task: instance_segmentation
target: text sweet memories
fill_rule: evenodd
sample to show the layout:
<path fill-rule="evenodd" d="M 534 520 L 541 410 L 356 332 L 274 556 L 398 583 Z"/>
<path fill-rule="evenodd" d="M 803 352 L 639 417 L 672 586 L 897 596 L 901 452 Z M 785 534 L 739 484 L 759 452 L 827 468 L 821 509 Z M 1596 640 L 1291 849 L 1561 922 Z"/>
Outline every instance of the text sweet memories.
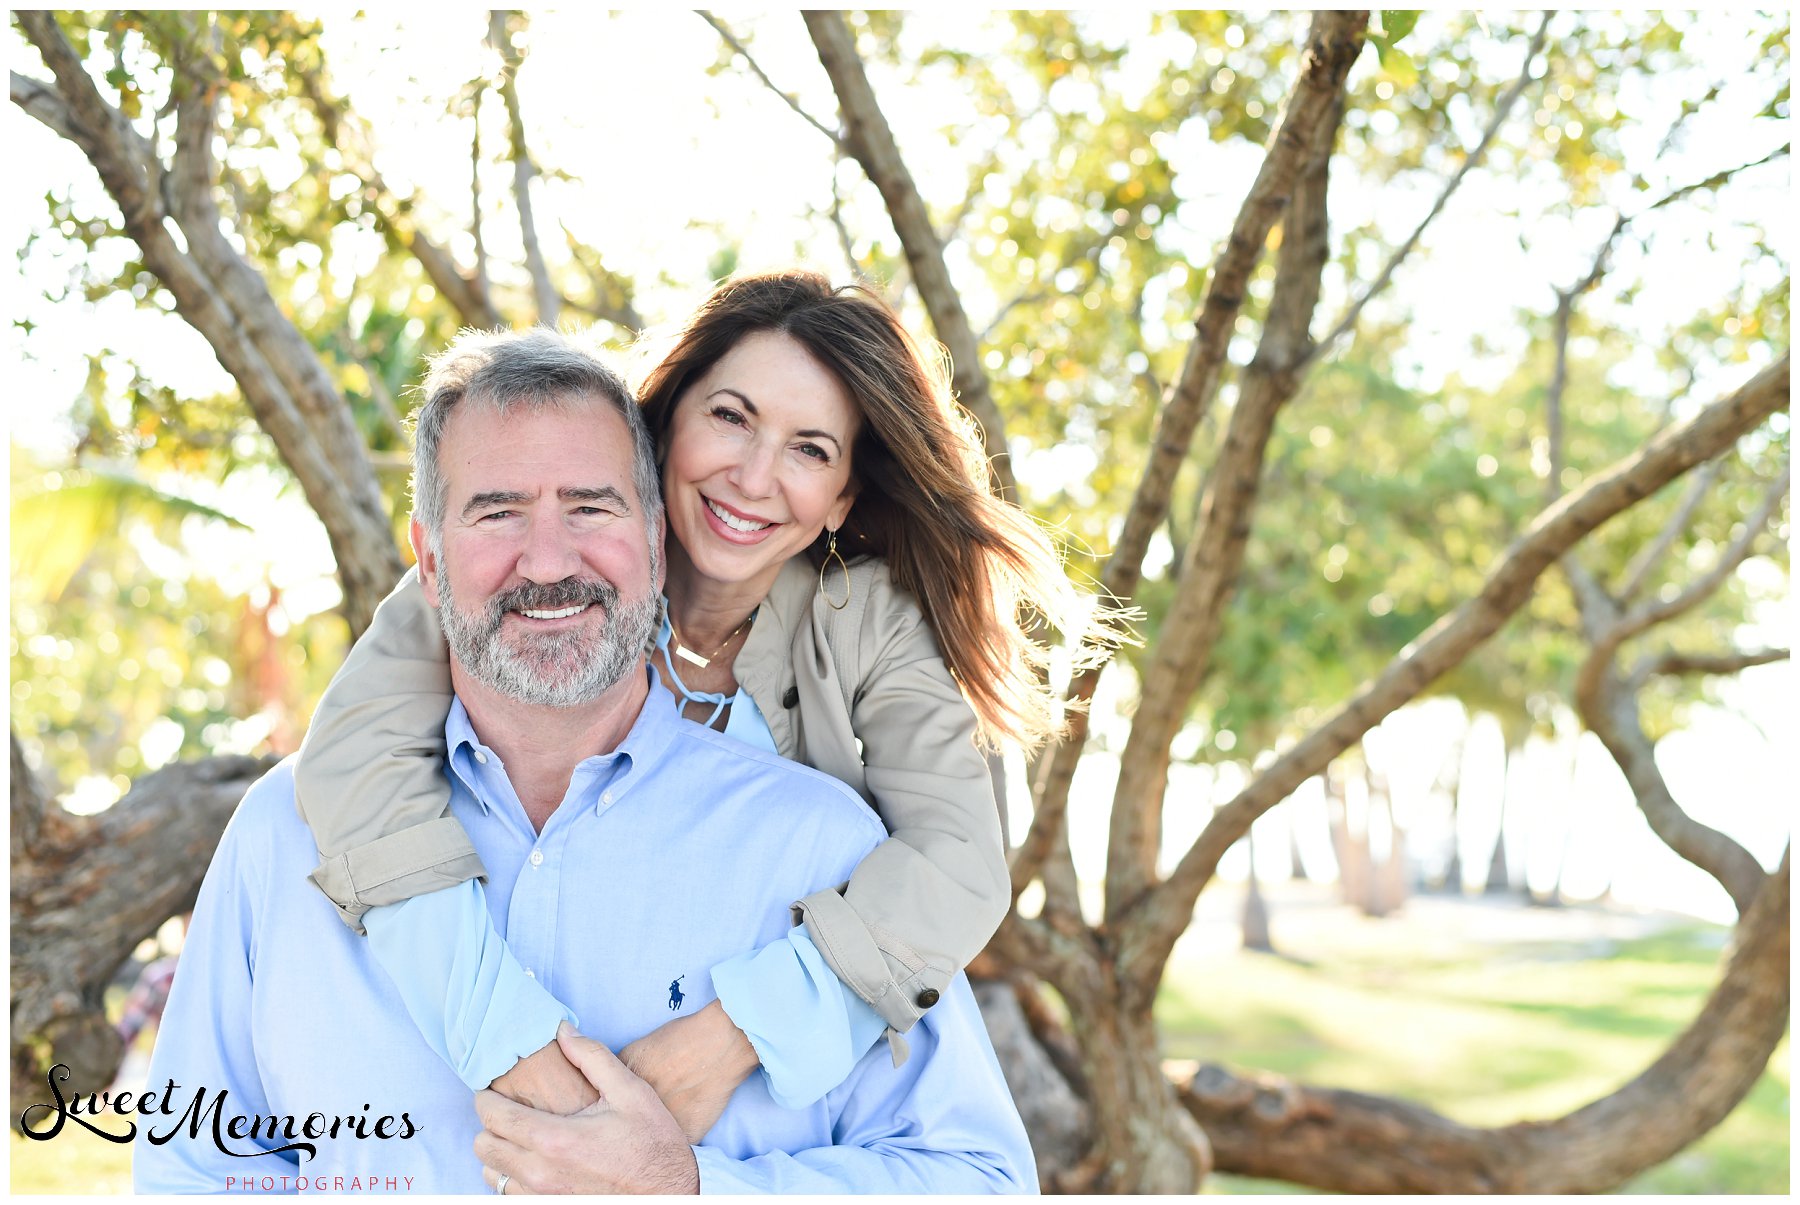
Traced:
<path fill-rule="evenodd" d="M 112 1133 L 89 1120 L 111 1113 L 124 1118 L 134 1113 L 147 1119 L 147 1142 L 161 1146 L 185 1131 L 190 1139 L 198 1140 L 204 1130 L 218 1150 L 227 1155 L 245 1158 L 294 1151 L 303 1161 L 318 1154 L 314 1139 L 337 1139 L 340 1135 L 362 1139 L 409 1139 L 419 1131 L 407 1113 L 369 1117 L 367 1102 L 360 1114 L 332 1116 L 314 1112 L 302 1118 L 291 1115 L 249 1116 L 226 1113 L 229 1091 L 196 1088 L 184 1107 L 177 1112 L 178 1085 L 171 1079 L 161 1091 L 76 1094 L 65 1097 L 62 1087 L 71 1078 L 67 1065 L 59 1063 L 45 1077 L 55 1103 L 31 1105 L 20 1116 L 20 1129 L 26 1138 L 43 1141 L 56 1137 L 69 1119 L 108 1141 L 125 1144 L 137 1138 L 138 1124 L 127 1120 L 124 1133 Z M 56 1116 L 34 1130 L 33 1119 L 39 1109 Z M 285 1142 L 269 1148 L 255 1145 L 259 1140 Z M 160 1118 L 175 1119 L 159 1133 Z M 233 1149 L 234 1141 L 250 1149 Z"/>

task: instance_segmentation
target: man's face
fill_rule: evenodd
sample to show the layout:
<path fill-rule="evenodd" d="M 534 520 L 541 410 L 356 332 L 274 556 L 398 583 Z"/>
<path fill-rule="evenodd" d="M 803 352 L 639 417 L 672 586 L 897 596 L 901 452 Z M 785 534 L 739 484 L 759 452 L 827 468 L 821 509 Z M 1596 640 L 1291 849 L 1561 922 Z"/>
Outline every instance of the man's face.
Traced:
<path fill-rule="evenodd" d="M 437 605 L 454 661 L 464 676 L 506 697 L 538 706 L 568 707 L 594 701 L 640 665 L 658 615 L 659 574 L 652 574 L 650 542 L 662 533 L 647 531 L 633 484 L 631 436 L 622 417 L 604 400 L 576 400 L 564 409 L 518 410 L 503 416 L 481 408 L 457 409 L 450 418 L 437 452 L 447 497 L 441 538 L 434 542 L 415 518 L 411 534 L 427 596 Z"/>

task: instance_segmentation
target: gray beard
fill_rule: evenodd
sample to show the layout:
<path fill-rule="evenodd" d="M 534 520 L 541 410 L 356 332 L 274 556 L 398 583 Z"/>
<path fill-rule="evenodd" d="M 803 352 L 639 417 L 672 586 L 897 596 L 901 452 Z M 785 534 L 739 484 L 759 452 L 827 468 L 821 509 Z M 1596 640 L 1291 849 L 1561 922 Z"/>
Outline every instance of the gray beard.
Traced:
<path fill-rule="evenodd" d="M 594 701 L 640 665 L 660 616 L 659 600 L 654 593 L 623 603 L 614 585 L 601 579 L 570 578 L 551 584 L 527 583 L 492 598 L 480 615 L 465 614 L 454 602 L 447 572 L 439 574 L 439 615 L 452 655 L 476 681 L 504 696 L 529 705 L 568 708 Z M 513 610 L 554 610 L 582 604 L 600 605 L 608 619 L 598 636 L 584 631 L 520 632 L 509 641 L 501 632 L 506 613 Z"/>

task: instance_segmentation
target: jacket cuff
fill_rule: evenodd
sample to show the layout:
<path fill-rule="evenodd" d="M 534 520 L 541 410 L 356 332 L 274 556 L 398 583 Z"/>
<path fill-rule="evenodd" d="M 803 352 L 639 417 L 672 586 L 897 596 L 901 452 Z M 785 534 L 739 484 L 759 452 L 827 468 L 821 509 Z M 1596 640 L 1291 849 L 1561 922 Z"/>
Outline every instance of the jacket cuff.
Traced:
<path fill-rule="evenodd" d="M 330 898 L 344 922 L 357 933 L 363 933 L 362 914 L 372 907 L 394 903 L 453 886 L 470 878 L 485 878 L 485 868 L 461 824 L 452 817 L 446 816 L 387 835 L 323 861 L 308 877 Z"/>
<path fill-rule="evenodd" d="M 890 935 L 880 944 L 865 922 L 836 890 L 824 890 L 808 896 L 793 905 L 813 942 L 837 976 L 876 1011 L 888 1025 L 890 1042 L 913 1027 L 925 1010 L 947 988 L 953 972 L 931 966 L 905 945 Z M 896 1065 L 905 1059 L 905 1042 L 894 1043 Z M 920 1004 L 922 995 L 929 1003 Z"/>

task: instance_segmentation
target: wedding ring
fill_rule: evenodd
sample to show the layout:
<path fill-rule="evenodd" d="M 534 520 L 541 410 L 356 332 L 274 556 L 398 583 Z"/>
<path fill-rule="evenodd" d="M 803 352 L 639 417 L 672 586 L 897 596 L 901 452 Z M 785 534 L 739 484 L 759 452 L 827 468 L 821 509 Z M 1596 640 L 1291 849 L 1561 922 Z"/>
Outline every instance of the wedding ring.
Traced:
<path fill-rule="evenodd" d="M 505 1195 L 507 1187 L 510 1181 L 510 1175 L 502 1172 L 499 1176 L 494 1190 L 497 1195 Z"/>

